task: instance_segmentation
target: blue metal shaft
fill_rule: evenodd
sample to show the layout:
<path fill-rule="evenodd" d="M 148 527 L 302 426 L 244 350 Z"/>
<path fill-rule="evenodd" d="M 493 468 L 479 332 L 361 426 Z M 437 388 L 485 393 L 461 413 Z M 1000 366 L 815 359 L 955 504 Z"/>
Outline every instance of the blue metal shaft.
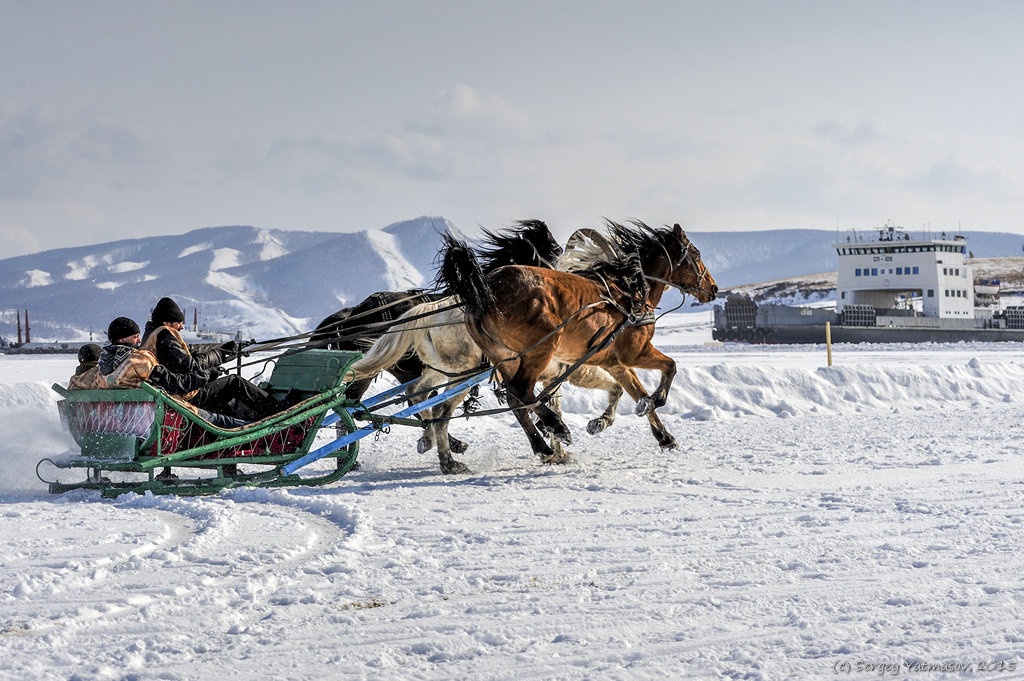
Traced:
<path fill-rule="evenodd" d="M 376 431 L 377 427 L 370 424 L 339 438 L 287 464 L 281 468 L 282 475 L 291 475 L 300 468 L 329 455 L 335 451 L 369 435 Z M 394 418 L 403 418 L 411 416 L 450 399 L 455 395 L 487 379 L 492 370 L 488 369 L 456 385 L 433 397 L 393 414 L 387 416 Z M 369 404 L 365 400 L 363 404 Z"/>
<path fill-rule="evenodd" d="M 362 410 L 364 408 L 371 408 L 387 400 L 403 391 L 414 383 L 420 379 L 413 379 L 372 397 L 361 402 L 361 407 L 350 407 L 346 409 L 351 413 Z M 332 425 L 337 422 L 340 418 L 336 413 L 332 412 L 321 421 L 321 426 L 327 426 Z"/>

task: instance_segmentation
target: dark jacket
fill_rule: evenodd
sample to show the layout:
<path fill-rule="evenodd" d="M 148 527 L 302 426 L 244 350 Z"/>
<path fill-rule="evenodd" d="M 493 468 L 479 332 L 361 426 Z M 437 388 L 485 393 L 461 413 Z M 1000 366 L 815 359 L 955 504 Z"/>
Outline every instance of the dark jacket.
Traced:
<path fill-rule="evenodd" d="M 142 347 L 151 350 L 155 354 L 159 363 L 175 373 L 196 373 L 218 366 L 227 359 L 227 353 L 219 346 L 207 346 L 192 348 L 184 341 L 176 330 L 147 321 L 143 338 Z"/>

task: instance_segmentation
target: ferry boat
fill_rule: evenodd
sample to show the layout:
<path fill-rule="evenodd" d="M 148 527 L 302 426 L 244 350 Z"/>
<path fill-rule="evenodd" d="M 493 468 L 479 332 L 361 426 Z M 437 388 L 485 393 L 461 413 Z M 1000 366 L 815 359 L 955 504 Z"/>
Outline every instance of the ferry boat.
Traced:
<path fill-rule="evenodd" d="M 914 236 L 890 224 L 867 235 L 853 234 L 834 244 L 838 257 L 836 304 L 835 310 L 756 303 L 749 298 L 733 297 L 715 309 L 713 336 L 714 340 L 765 343 L 825 343 L 827 323 L 832 342 L 875 343 L 985 341 L 1024 341 L 1024 307 L 1014 306 L 999 310 L 999 281 L 975 282 L 967 254 L 965 236 Z"/>

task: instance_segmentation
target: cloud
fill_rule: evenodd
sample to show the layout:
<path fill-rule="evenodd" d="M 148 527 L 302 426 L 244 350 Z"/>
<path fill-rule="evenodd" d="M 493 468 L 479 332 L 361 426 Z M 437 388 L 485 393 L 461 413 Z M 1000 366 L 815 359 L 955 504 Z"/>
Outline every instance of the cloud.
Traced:
<path fill-rule="evenodd" d="M 953 156 L 946 156 L 920 171 L 909 176 L 905 184 L 909 189 L 939 195 L 946 195 L 962 193 L 973 194 L 1001 194 L 1013 191 L 1013 182 L 999 171 L 969 166 Z"/>
<path fill-rule="evenodd" d="M 402 124 L 405 129 L 428 137 L 460 140 L 473 139 L 522 139 L 532 135 L 532 127 L 529 116 L 524 110 L 510 103 L 498 94 L 482 95 L 469 85 L 457 84 L 451 87 L 438 91 L 433 99 L 424 105 L 413 105 L 404 115 Z"/>
<path fill-rule="evenodd" d="M 407 182 L 434 183 L 467 181 L 504 172 L 508 156 L 522 153 L 523 147 L 538 143 L 527 115 L 497 95 L 484 96 L 468 85 L 456 85 L 436 93 L 434 98 L 424 103 L 406 102 L 392 121 L 379 121 L 371 131 L 322 131 L 300 136 L 280 135 L 261 146 L 252 140 L 236 141 L 222 156 L 219 163 L 225 181 L 237 173 L 246 174 L 259 173 L 283 189 L 297 188 L 314 196 L 337 194 L 359 196 L 369 187 Z"/>
<path fill-rule="evenodd" d="M 0 259 L 27 253 L 34 253 L 44 249 L 45 235 L 41 235 L 38 230 L 34 230 L 22 224 L 13 223 L 5 221 L 0 223 L 0 230 L 3 234 L 3 238 L 0 242 Z"/>
<path fill-rule="evenodd" d="M 883 142 L 890 138 L 890 134 L 880 122 L 864 118 L 853 122 L 832 118 L 822 120 L 811 127 L 811 132 L 818 138 L 844 148 L 862 148 L 869 145 Z"/>
<path fill-rule="evenodd" d="M 142 126 L 81 113 L 73 116 L 59 114 L 47 107 L 39 105 L 0 111 L 0 200 L 33 200 L 92 193 L 105 185 L 113 187 L 139 184 L 146 175 L 139 172 L 140 166 L 155 167 L 159 155 L 152 135 Z"/>

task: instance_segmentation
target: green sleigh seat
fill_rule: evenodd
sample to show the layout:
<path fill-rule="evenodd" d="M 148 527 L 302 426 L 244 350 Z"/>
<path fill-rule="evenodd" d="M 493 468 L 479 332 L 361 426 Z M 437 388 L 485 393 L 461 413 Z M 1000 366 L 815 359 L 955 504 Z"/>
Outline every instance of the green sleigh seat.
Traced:
<path fill-rule="evenodd" d="M 85 483 L 50 483 L 50 491 L 57 493 L 80 487 L 100 489 L 109 497 L 127 491 L 145 491 L 202 494 L 237 485 L 264 486 L 263 478 L 273 478 L 267 486 L 324 484 L 342 476 L 355 464 L 358 442 L 336 452 L 336 469 L 327 475 L 303 478 L 236 473 L 236 465 L 226 469 L 227 464 L 261 464 L 273 470 L 308 452 L 326 415 L 333 410 L 340 417 L 339 428 L 351 431 L 356 428 L 346 407 L 352 406 L 344 396 L 350 365 L 361 356 L 358 352 L 316 349 L 289 353 L 278 358 L 270 379 L 262 385 L 275 398 L 299 392 L 302 401 L 266 419 L 234 429 L 220 429 L 201 418 L 183 404 L 150 384 L 127 390 L 68 390 L 56 384 L 52 388 L 64 398 L 57 403 L 61 419 L 81 449 L 81 454 L 61 463 L 53 462 L 60 467 L 92 469 Z M 172 465 L 176 467 L 213 468 L 218 472 L 215 478 L 163 481 L 155 479 L 153 470 Z M 148 473 L 147 481 L 108 483 L 102 471 Z"/>

